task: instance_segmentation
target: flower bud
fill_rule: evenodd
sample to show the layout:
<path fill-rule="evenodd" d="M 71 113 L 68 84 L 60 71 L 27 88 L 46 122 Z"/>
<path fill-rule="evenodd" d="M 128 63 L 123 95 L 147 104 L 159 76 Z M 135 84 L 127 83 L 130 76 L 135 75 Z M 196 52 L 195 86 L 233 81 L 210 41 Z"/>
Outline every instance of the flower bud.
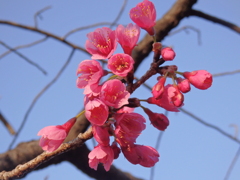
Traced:
<path fill-rule="evenodd" d="M 166 61 L 170 61 L 174 59 L 176 55 L 173 49 L 169 47 L 165 48 L 164 47 L 161 51 L 162 58 Z"/>

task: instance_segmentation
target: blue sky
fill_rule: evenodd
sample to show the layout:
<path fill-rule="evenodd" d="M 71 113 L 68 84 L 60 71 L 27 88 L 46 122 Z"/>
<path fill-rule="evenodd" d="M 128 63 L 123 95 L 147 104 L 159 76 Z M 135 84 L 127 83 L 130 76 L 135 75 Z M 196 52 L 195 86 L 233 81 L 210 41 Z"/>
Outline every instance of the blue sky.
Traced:
<path fill-rule="evenodd" d="M 163 179 L 168 180 L 182 179 L 187 180 L 203 180 L 223 179 L 232 160 L 239 146 L 237 143 L 214 130 L 199 123 L 182 112 L 178 113 L 169 112 L 170 125 L 163 135 L 159 151 L 161 157 L 155 168 L 155 180 Z M 47 76 L 13 53 L 9 54 L 0 60 L 0 109 L 15 129 L 18 129 L 25 114 L 34 97 L 40 92 L 43 87 L 53 79 L 70 54 L 71 48 L 50 38 L 45 42 L 19 51 L 42 67 L 48 72 Z M 220 25 L 195 17 L 190 17 L 183 20 L 173 31 L 185 26 L 191 26 L 199 30 L 201 34 L 201 45 L 199 45 L 196 32 L 190 30 L 166 37 L 162 43 L 173 47 L 177 55 L 174 61 L 165 64 L 167 65 L 174 64 L 178 66 L 179 71 L 191 71 L 201 69 L 205 69 L 213 74 L 240 69 L 240 41 L 238 34 Z M 110 1 L 104 0 L 82 1 L 70 0 L 72 1 L 55 0 L 43 1 L 37 0 L 33 1 L 27 0 L 16 1 L 12 0 L 0 0 L 0 19 L 13 21 L 34 27 L 34 13 L 50 4 L 52 8 L 42 13 L 42 20 L 38 19 L 38 28 L 53 33 L 59 36 L 63 36 L 72 29 L 100 22 L 112 22 L 117 16 L 123 1 Z M 37 139 L 36 133 L 42 128 L 49 125 L 61 124 L 75 115 L 82 108 L 83 100 L 82 90 L 75 87 L 77 65 L 82 61 L 91 57 L 79 51 L 76 51 L 69 65 L 54 85 L 46 91 L 38 101 L 29 115 L 27 122 L 23 130 L 14 146 L 23 141 Z M 184 108 L 207 122 L 215 125 L 232 135 L 236 134 L 233 128 L 228 125 L 233 124 L 239 126 L 240 111 L 239 106 L 240 74 L 235 74 L 214 78 L 213 86 L 208 90 L 203 91 L 194 88 L 185 95 L 185 103 Z M 204 1 L 200 0 L 194 8 L 240 25 L 240 1 L 234 0 L 227 1 L 221 0 Z M 62 179 L 90 179 L 68 163 L 64 162 L 29 174 L 25 179 L 29 179 L 43 180 L 47 175 L 49 180 Z M 40 34 L 0 24 L 0 40 L 12 47 L 32 42 L 45 37 Z M 151 169 L 131 164 L 122 156 L 113 162 L 116 167 L 129 172 L 138 177 L 149 179 Z M 138 139 L 136 143 L 146 145 L 155 146 L 159 131 L 153 128 L 148 120 L 146 129 Z M 92 28 L 75 33 L 68 37 L 69 41 L 84 47 L 87 33 L 92 31 L 96 28 Z M 175 1 L 163 1 L 153 0 L 157 10 L 157 19 L 161 17 L 172 5 Z M 10 142 L 13 138 L 0 123 L 1 141 L 0 152 L 5 152 Z M 140 0 L 132 0 L 127 3 L 126 8 L 118 23 L 127 24 L 131 22 L 128 14 L 129 10 L 137 4 Z M 131 97 L 136 97 L 143 99 L 151 96 L 150 91 L 141 86 Z M 152 53 L 141 65 L 136 73 L 137 78 L 143 74 L 151 61 Z M 240 179 L 240 163 L 238 160 L 229 179 L 234 180 Z M 163 113 L 164 110 L 156 106 L 149 106 L 152 111 Z M 153 86 L 156 82 L 156 76 L 151 79 L 146 83 Z M 0 45 L 0 54 L 4 53 L 7 49 Z M 94 147 L 91 140 L 87 143 L 90 149 Z M 140 108 L 135 110 L 147 118 Z M 146 34 L 141 30 L 141 38 Z M 116 52 L 122 52 L 120 47 Z"/>

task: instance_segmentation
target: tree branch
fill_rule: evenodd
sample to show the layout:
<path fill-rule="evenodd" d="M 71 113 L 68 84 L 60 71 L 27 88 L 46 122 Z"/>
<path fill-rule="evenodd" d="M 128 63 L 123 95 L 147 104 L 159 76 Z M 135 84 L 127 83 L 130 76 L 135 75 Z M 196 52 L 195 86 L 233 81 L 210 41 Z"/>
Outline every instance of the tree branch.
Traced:
<path fill-rule="evenodd" d="M 39 70 L 45 75 L 48 73 L 44 70 L 44 69 L 34 62 L 32 61 L 28 58 L 22 54 L 17 51 L 16 49 L 12 48 L 5 43 L 1 41 L 0 40 L 0 44 L 1 44 L 6 48 L 13 52 L 25 60 L 30 64 L 34 66 Z"/>
<path fill-rule="evenodd" d="M 193 10 L 189 11 L 189 16 L 195 16 L 211 21 L 215 23 L 221 24 L 222 25 L 238 33 L 239 35 L 240 33 L 240 27 L 239 27 L 236 25 L 227 21 L 221 19 L 214 16 L 212 16 L 210 15 L 197 10 L 191 9 Z"/>
<path fill-rule="evenodd" d="M 44 152 L 35 158 L 26 163 L 22 165 L 18 165 L 16 168 L 11 171 L 8 172 L 4 171 L 0 173 L 0 179 L 5 180 L 7 180 L 15 178 L 20 178 L 22 177 L 29 172 L 33 170 L 40 165 L 49 160 L 55 157 L 72 149 L 77 146 L 79 146 L 83 145 L 84 142 L 89 139 L 92 138 L 92 130 L 90 127 L 86 132 L 82 134 L 80 133 L 77 138 L 76 138 L 72 141 L 67 143 L 63 143 L 58 149 L 53 152 Z"/>
<path fill-rule="evenodd" d="M 11 26 L 21 28 L 27 30 L 33 31 L 47 36 L 57 40 L 61 42 L 66 44 L 75 49 L 77 49 L 88 54 L 89 54 L 85 49 L 72 43 L 68 41 L 63 38 L 53 34 L 39 29 L 35 27 L 29 26 L 24 25 L 16 23 L 16 22 L 7 21 L 3 20 L 0 20 L 0 24 L 10 25 Z"/>
<path fill-rule="evenodd" d="M 1 112 L 0 113 L 0 121 L 2 121 L 4 125 L 8 130 L 10 133 L 10 134 L 15 135 L 16 133 L 12 127 L 8 122 L 4 116 L 3 116 Z"/>
<path fill-rule="evenodd" d="M 14 51 L 12 50 L 15 50 L 23 48 L 30 47 L 37 44 L 42 42 L 46 40 L 47 40 L 48 37 L 47 36 L 41 39 L 28 44 L 18 46 L 11 49 L 0 55 L 0 59 L 7 55 L 8 54 L 12 52 Z"/>

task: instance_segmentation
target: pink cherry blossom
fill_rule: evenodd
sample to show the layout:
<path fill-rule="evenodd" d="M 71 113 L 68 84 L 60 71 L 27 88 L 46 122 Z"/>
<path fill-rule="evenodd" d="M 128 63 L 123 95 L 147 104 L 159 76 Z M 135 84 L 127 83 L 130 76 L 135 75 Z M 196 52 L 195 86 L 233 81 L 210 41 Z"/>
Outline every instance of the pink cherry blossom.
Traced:
<path fill-rule="evenodd" d="M 98 61 L 94 60 L 84 60 L 78 65 L 77 74 L 79 76 L 77 79 L 77 87 L 80 88 L 84 88 L 88 85 L 90 85 L 98 83 L 101 77 L 106 74 L 102 68 L 102 67 Z"/>
<path fill-rule="evenodd" d="M 122 146 L 127 146 L 127 145 L 135 143 L 136 139 L 146 127 L 145 122 L 146 122 L 145 118 L 141 115 L 137 113 L 124 113 L 120 114 L 115 114 L 114 117 L 116 120 L 116 130 L 115 128 L 116 141 Z"/>
<path fill-rule="evenodd" d="M 134 108 L 129 108 L 131 107 L 124 106 L 124 107 L 117 111 L 117 113 L 132 113 L 134 110 Z"/>
<path fill-rule="evenodd" d="M 154 4 L 150 1 L 149 0 L 145 0 L 142 2 L 137 4 L 137 6 L 131 9 L 130 12 L 130 17 L 138 26 L 147 31 L 150 35 L 154 35 L 154 31 L 153 27 L 156 23 L 156 12 Z"/>
<path fill-rule="evenodd" d="M 196 71 L 188 72 L 184 72 L 183 75 L 186 79 L 188 79 L 191 84 L 197 88 L 202 90 L 209 89 L 207 88 L 211 87 L 213 79 L 212 80 L 212 76 L 208 71 L 204 70 L 198 70 Z"/>
<path fill-rule="evenodd" d="M 176 79 L 178 88 L 182 93 L 186 93 L 190 91 L 191 89 L 191 87 L 188 79 L 184 79 L 179 77 Z"/>
<path fill-rule="evenodd" d="M 130 95 L 130 94 L 127 90 L 126 92 L 126 87 L 121 81 L 117 79 L 112 79 L 114 80 L 110 80 L 104 83 L 103 85 L 99 96 L 100 98 L 106 105 L 111 106 L 115 108 L 119 108 L 126 104 L 128 104 L 128 99 Z"/>
<path fill-rule="evenodd" d="M 109 28 L 108 27 L 104 27 L 102 28 L 98 28 L 93 32 L 88 33 L 87 35 L 88 39 L 86 42 L 85 46 L 87 51 L 91 54 L 92 54 L 92 59 L 104 59 L 111 58 L 109 57 L 113 54 L 117 47 L 117 43 L 115 35 L 115 31 L 113 31 Z"/>
<path fill-rule="evenodd" d="M 94 169 L 97 170 L 98 164 L 101 163 L 102 163 L 106 171 L 109 171 L 114 158 L 114 153 L 111 147 L 109 146 L 102 146 L 98 145 L 90 152 L 88 156 L 89 160 L 89 166 Z"/>
<path fill-rule="evenodd" d="M 162 76 L 161 76 L 156 84 L 153 86 L 152 91 L 153 97 L 156 99 L 160 98 L 162 96 L 164 89 L 164 85 L 166 81 L 166 77 Z"/>
<path fill-rule="evenodd" d="M 100 100 L 96 98 L 92 100 L 90 100 L 88 101 L 85 106 L 85 115 L 88 120 L 94 125 L 98 125 L 99 126 L 103 125 L 106 121 L 108 117 L 109 113 L 108 107 Z"/>
<path fill-rule="evenodd" d="M 167 48 L 163 48 L 161 51 L 161 54 L 162 58 L 166 61 L 170 61 L 174 59 L 176 55 L 173 49 L 169 47 L 165 47 Z"/>
<path fill-rule="evenodd" d="M 148 115 L 152 125 L 159 130 L 164 131 L 169 125 L 169 121 L 167 117 L 163 114 L 159 113 L 153 113 L 150 109 L 146 108 L 143 108 L 146 114 Z"/>
<path fill-rule="evenodd" d="M 155 165 L 159 160 L 160 155 L 159 154 L 156 149 L 153 148 L 149 146 L 147 146 L 135 144 L 134 146 L 131 146 L 127 148 L 122 148 L 122 151 L 127 160 L 133 164 L 139 164 L 145 167 L 151 167 Z"/>
<path fill-rule="evenodd" d="M 151 104 L 155 104 L 167 110 L 168 111 L 179 112 L 178 108 L 182 106 L 183 106 L 183 98 L 179 93 L 179 91 L 176 91 L 176 87 L 175 89 L 172 85 L 168 85 L 164 87 L 164 91 L 161 97 L 162 98 L 156 99 L 153 97 L 148 98 L 147 101 L 147 102 Z M 175 105 L 179 105 L 182 104 L 181 106 L 177 106 Z"/>
<path fill-rule="evenodd" d="M 108 127 L 104 127 L 93 125 L 92 128 L 93 135 L 96 141 L 102 146 L 108 146 L 110 141 L 108 130 L 109 129 Z"/>
<path fill-rule="evenodd" d="M 117 159 L 118 158 L 121 151 L 121 150 L 118 146 L 116 141 L 114 141 L 111 146 L 112 149 L 114 153 L 114 159 Z"/>
<path fill-rule="evenodd" d="M 88 97 L 93 96 L 97 97 L 100 93 L 102 86 L 103 85 L 96 84 L 92 84 L 87 86 L 84 88 L 84 90 L 83 94 L 87 95 Z"/>
<path fill-rule="evenodd" d="M 126 77 L 129 72 L 133 69 L 134 60 L 133 59 L 130 55 L 121 53 L 120 53 L 113 55 L 108 61 L 108 67 L 114 74 L 119 76 Z"/>
<path fill-rule="evenodd" d="M 168 85 L 167 89 L 168 93 L 169 94 L 167 94 L 173 104 L 177 107 L 181 107 L 183 103 L 184 99 L 184 98 L 183 94 L 179 91 L 177 85 Z"/>
<path fill-rule="evenodd" d="M 72 118 L 62 125 L 52 126 L 48 126 L 40 130 L 37 135 L 40 136 L 42 136 L 39 142 L 39 144 L 42 148 L 44 150 L 49 152 L 53 152 L 54 151 L 60 146 L 67 136 L 70 130 L 75 123 L 76 121 L 76 117 Z"/>
<path fill-rule="evenodd" d="M 124 53 L 131 55 L 131 53 L 133 49 L 136 45 L 138 41 L 140 33 L 140 29 L 138 25 L 134 25 L 131 23 L 124 27 L 124 26 L 120 24 L 117 28 L 116 31 L 116 36 L 120 45 L 121 45 L 124 51 Z"/>

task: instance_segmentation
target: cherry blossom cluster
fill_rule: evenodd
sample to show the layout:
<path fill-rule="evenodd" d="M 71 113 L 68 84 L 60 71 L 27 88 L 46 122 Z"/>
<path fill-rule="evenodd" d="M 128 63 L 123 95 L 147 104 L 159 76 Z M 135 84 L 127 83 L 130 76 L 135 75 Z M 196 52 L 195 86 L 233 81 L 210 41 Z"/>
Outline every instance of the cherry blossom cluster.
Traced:
<path fill-rule="evenodd" d="M 135 24 L 130 23 L 126 27 L 119 25 L 116 30 L 112 30 L 108 27 L 98 28 L 94 31 L 87 34 L 87 39 L 85 45 L 87 51 L 92 55 L 90 59 L 83 60 L 79 65 L 77 69 L 77 80 L 76 84 L 78 88 L 84 89 L 84 104 L 85 110 L 82 112 L 92 125 L 93 136 L 98 144 L 88 155 L 90 168 L 97 170 L 98 164 L 102 163 L 106 171 L 109 170 L 114 159 L 118 158 L 121 151 L 129 162 L 147 167 L 153 167 L 159 160 L 159 154 L 156 149 L 149 146 L 141 145 L 136 143 L 137 138 L 146 127 L 146 119 L 140 114 L 133 112 L 135 107 L 141 107 L 148 116 L 152 125 L 159 130 L 163 131 L 169 126 L 169 119 L 163 114 L 159 113 L 155 113 L 140 104 L 141 100 L 150 104 L 155 104 L 169 111 L 179 112 L 179 107 L 183 106 L 184 98 L 183 93 L 190 92 L 190 84 L 200 89 L 206 89 L 210 87 L 212 83 L 212 78 L 211 74 L 204 70 L 189 72 L 179 72 L 176 65 L 159 67 L 166 61 L 172 61 L 176 55 L 173 49 L 169 47 L 162 47 L 161 43 L 155 41 L 155 34 L 154 27 L 156 23 L 156 11 L 153 3 L 148 0 L 144 0 L 135 7 L 131 9 L 129 15 Z M 130 98 L 130 94 L 135 90 L 129 90 L 129 86 L 133 84 L 130 77 L 134 75 L 134 60 L 131 55 L 134 48 L 137 44 L 140 33 L 140 29 L 146 30 L 149 35 L 153 36 L 154 41 L 153 45 L 154 59 L 154 63 L 161 62 L 154 70 L 159 73 L 158 82 L 152 87 L 152 96 L 145 100 L 134 98 Z M 39 131 L 38 135 L 42 136 L 40 140 L 40 146 L 46 151 L 51 152 L 57 149 L 65 139 L 68 133 L 79 115 L 62 125 L 46 127 Z M 118 44 L 120 44 L 124 53 L 115 53 Z M 173 80 L 173 84 L 165 85 L 167 77 Z M 108 70 L 104 69 L 101 64 L 107 63 Z M 103 76 L 112 75 L 106 80 Z M 111 135 L 113 140 L 110 142 Z M 184 77 L 177 77 L 180 75 Z"/>

